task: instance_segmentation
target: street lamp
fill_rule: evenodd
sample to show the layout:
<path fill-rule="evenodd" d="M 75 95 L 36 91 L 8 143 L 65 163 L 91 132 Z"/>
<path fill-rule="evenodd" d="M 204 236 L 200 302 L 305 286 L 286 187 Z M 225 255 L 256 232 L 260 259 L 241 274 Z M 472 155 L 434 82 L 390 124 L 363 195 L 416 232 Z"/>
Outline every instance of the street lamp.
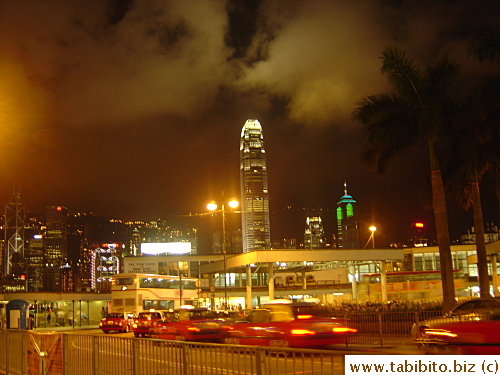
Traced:
<path fill-rule="evenodd" d="M 372 245 L 373 249 L 375 249 L 374 236 L 374 234 L 377 229 L 375 226 L 371 226 L 368 228 L 371 232 L 371 234 L 367 242 L 364 247 L 365 249 L 371 240 L 372 241 Z"/>
<path fill-rule="evenodd" d="M 225 212 L 226 212 L 224 203 L 222 202 L 220 211 L 222 215 L 222 249 L 223 257 L 224 279 L 224 308 L 227 308 L 228 301 L 227 294 L 227 275 L 226 252 L 226 232 L 225 227 L 226 223 Z M 231 209 L 235 209 L 239 206 L 239 202 L 235 199 L 232 199 L 226 203 Z M 213 212 L 217 211 L 218 207 L 217 203 L 214 200 L 207 205 L 207 209 Z"/>
<path fill-rule="evenodd" d="M 369 229 L 371 232 L 371 237 L 372 241 L 373 249 L 375 249 L 374 234 L 377 228 L 374 226 L 370 226 Z"/>

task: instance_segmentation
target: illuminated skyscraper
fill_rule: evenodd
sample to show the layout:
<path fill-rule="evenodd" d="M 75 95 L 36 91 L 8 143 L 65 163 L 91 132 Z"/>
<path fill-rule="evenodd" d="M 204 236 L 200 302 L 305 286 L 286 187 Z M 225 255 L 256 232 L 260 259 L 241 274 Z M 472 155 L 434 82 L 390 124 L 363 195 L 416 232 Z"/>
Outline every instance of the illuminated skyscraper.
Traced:
<path fill-rule="evenodd" d="M 26 272 L 24 264 L 24 240 L 25 218 L 25 211 L 20 199 L 20 192 L 18 191 L 14 193 L 14 197 L 5 207 L 5 214 L 4 237 L 5 241 L 4 246 L 4 252 L 2 257 L 3 263 L 3 272 L 6 277 L 16 277 L 20 274 L 25 274 Z"/>
<path fill-rule="evenodd" d="M 240 144 L 240 174 L 242 209 L 242 232 L 243 252 L 247 252 L 260 249 L 271 249 L 268 189 L 268 184 L 265 152 L 262 128 L 258 120 L 252 119 L 248 119 L 242 129 Z"/>
<path fill-rule="evenodd" d="M 325 244 L 323 223 L 322 222 L 321 217 L 307 217 L 305 229 L 304 234 L 304 249 L 323 249 Z"/>
<path fill-rule="evenodd" d="M 28 244 L 28 248 L 26 254 L 27 263 L 28 267 L 28 290 L 31 292 L 37 292 L 43 290 L 43 272 L 45 263 L 44 262 L 44 238 L 42 234 L 32 234 L 29 239 Z"/>
<path fill-rule="evenodd" d="M 357 223 L 354 213 L 354 204 L 357 202 L 347 192 L 347 186 L 344 182 L 344 195 L 342 196 L 337 204 L 337 215 L 338 243 L 338 249 L 360 249 L 359 241 L 359 237 Z"/>
<path fill-rule="evenodd" d="M 44 291 L 62 291 L 62 268 L 67 260 L 68 254 L 67 250 L 68 220 L 67 208 L 60 206 L 52 206 L 46 208 L 46 221 L 45 244 L 45 258 L 44 281 Z"/>

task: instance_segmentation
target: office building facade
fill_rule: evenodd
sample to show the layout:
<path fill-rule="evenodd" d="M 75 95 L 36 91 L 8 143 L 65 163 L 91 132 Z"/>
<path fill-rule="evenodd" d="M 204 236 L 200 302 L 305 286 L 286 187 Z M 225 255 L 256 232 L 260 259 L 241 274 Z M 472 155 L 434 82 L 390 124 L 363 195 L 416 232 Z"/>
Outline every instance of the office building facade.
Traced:
<path fill-rule="evenodd" d="M 262 127 L 258 120 L 250 119 L 245 122 L 241 132 L 240 147 L 240 171 L 242 222 L 242 234 L 243 252 L 247 252 L 255 250 L 271 248 L 270 231 L 269 205 L 268 190 L 268 182 L 266 160 Z"/>
<path fill-rule="evenodd" d="M 45 255 L 44 284 L 44 291 L 62 291 L 62 268 L 65 264 L 68 256 L 68 243 L 67 239 L 68 233 L 68 211 L 66 207 L 58 206 L 51 206 L 46 209 Z"/>
<path fill-rule="evenodd" d="M 323 249 L 325 246 L 325 240 L 324 229 L 321 217 L 307 217 L 306 222 L 304 233 L 304 249 Z"/>

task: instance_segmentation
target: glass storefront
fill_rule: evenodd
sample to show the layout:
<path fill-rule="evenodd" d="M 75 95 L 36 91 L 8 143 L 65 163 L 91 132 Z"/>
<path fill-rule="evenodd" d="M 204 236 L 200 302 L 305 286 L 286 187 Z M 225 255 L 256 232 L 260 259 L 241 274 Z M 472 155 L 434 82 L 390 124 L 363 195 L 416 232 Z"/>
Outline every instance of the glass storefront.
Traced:
<path fill-rule="evenodd" d="M 78 328 L 88 326 L 96 326 L 102 318 L 102 311 L 103 307 L 107 312 L 108 301 L 104 300 L 101 301 L 67 300 L 61 301 L 28 301 L 30 310 L 29 314 L 30 318 L 30 328 L 35 329 L 39 328 L 66 327 Z"/>

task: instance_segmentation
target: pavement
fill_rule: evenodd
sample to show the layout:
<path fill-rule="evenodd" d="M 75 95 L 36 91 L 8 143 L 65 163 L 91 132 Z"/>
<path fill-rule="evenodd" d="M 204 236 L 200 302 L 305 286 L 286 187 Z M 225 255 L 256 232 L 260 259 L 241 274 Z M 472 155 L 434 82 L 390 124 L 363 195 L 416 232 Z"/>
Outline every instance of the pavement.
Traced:
<path fill-rule="evenodd" d="M 426 354 L 425 351 L 420 348 L 415 344 L 408 344 L 410 345 L 389 346 L 379 347 L 381 346 L 359 345 L 350 345 L 342 350 L 356 352 L 361 352 L 365 354 L 372 354 L 395 355 L 421 355 Z"/>

